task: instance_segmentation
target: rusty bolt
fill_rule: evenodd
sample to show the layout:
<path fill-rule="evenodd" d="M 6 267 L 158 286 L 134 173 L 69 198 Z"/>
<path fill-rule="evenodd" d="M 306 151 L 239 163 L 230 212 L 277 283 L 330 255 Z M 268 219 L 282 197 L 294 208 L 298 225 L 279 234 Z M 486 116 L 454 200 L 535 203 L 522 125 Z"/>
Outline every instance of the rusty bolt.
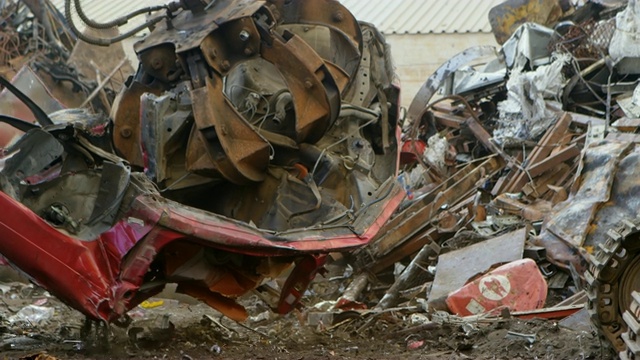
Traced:
<path fill-rule="evenodd" d="M 306 89 L 310 89 L 313 88 L 313 82 L 310 80 L 305 80 L 304 85 Z"/>
<path fill-rule="evenodd" d="M 124 126 L 120 131 L 120 135 L 124 138 L 130 138 L 132 135 L 132 131 L 131 127 L 127 126 Z"/>
<path fill-rule="evenodd" d="M 245 29 L 244 29 L 240 31 L 239 36 L 240 40 L 244 42 L 248 41 L 250 38 L 250 32 Z"/>
<path fill-rule="evenodd" d="M 339 10 L 333 13 L 333 20 L 336 22 L 340 22 L 344 20 L 344 13 L 341 11 Z"/>
<path fill-rule="evenodd" d="M 228 131 L 225 125 L 224 124 L 221 128 L 221 130 L 222 134 L 226 136 L 228 133 Z"/>
<path fill-rule="evenodd" d="M 244 53 L 246 56 L 250 56 L 254 54 L 254 52 L 252 48 L 251 47 L 247 47 L 244 49 Z"/>
<path fill-rule="evenodd" d="M 229 70 L 231 66 L 229 61 L 227 60 L 223 60 L 221 64 L 222 68 L 224 71 L 228 71 Z"/>
<path fill-rule="evenodd" d="M 305 32 L 306 32 L 310 31 L 310 27 L 306 26 L 303 28 L 304 33 Z"/>
<path fill-rule="evenodd" d="M 163 60 L 160 58 L 156 58 L 154 59 L 153 59 L 151 64 L 152 68 L 156 70 L 160 70 L 163 66 Z"/>

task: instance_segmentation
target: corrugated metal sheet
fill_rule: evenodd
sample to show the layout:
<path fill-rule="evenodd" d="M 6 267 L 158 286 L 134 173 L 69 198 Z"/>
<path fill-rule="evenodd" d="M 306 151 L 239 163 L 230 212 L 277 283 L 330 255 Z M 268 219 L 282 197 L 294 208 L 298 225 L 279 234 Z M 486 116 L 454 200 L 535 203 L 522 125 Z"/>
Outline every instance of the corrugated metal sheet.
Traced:
<path fill-rule="evenodd" d="M 488 12 L 494 6 L 505 0 L 340 0 L 354 14 L 357 19 L 373 23 L 385 34 L 462 33 L 487 33 L 491 31 L 488 19 Z M 80 0 L 86 14 L 95 21 L 102 22 L 110 21 L 140 8 L 165 4 L 170 0 L 112 0 L 106 1 Z M 122 30 L 130 29 L 144 22 L 144 16 L 139 16 L 131 21 Z M 50 0 L 55 5 L 64 15 L 64 0 Z M 85 28 L 79 20 L 75 22 L 80 29 Z"/>
<path fill-rule="evenodd" d="M 415 34 L 438 33 L 487 33 L 491 32 L 488 16 L 489 10 L 493 7 L 503 2 L 505 0 L 366 0 L 340 0 L 359 20 L 371 22 L 385 34 Z"/>

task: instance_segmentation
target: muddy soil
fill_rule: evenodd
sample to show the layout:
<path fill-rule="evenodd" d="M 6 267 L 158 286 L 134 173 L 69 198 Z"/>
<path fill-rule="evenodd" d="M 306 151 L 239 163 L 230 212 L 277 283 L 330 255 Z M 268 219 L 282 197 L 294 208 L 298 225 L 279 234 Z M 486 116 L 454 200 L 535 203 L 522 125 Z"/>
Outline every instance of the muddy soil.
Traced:
<path fill-rule="evenodd" d="M 321 321 L 309 324 L 311 309 L 277 317 L 254 295 L 242 299 L 253 317 L 244 323 L 235 323 L 209 307 L 183 298 L 152 299 L 130 312 L 133 322 L 126 328 L 94 326 L 85 339 L 81 337 L 84 317 L 39 288 L 23 283 L 0 284 L 1 300 L 0 357 L 4 359 L 229 359 L 520 359 L 611 359 L 615 357 L 592 329 L 565 328 L 556 321 L 542 320 L 495 319 L 470 322 L 440 314 L 431 314 L 432 322 L 424 322 L 428 317 L 415 306 L 376 314 L 348 312 L 333 325 L 326 325 Z M 33 304 L 42 309 L 53 309 L 53 313 L 39 321 L 33 317 L 20 319 L 19 311 Z"/>

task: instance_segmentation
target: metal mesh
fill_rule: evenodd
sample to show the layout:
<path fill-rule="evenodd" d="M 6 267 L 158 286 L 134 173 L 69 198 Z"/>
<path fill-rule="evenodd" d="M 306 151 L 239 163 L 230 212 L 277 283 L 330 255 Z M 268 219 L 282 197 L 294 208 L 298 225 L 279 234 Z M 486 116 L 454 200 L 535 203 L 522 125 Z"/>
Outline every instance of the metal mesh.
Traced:
<path fill-rule="evenodd" d="M 579 59 L 599 59 L 607 55 L 609 44 L 615 30 L 615 18 L 597 22 L 592 19 L 580 24 L 571 25 L 565 35 L 561 36 L 555 41 L 551 43 L 552 49 L 556 51 L 571 53 L 575 57 Z"/>

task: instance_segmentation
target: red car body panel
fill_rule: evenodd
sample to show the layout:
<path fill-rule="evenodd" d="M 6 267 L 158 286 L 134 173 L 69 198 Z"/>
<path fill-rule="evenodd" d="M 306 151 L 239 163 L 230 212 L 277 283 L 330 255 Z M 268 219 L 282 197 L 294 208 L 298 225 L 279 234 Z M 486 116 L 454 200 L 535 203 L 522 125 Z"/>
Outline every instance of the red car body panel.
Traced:
<path fill-rule="evenodd" d="M 111 321 L 117 319 L 145 298 L 136 299 L 134 295 L 141 285 L 152 261 L 165 245 L 175 241 L 185 240 L 224 250 L 255 256 L 290 256 L 304 253 L 313 254 L 350 250 L 368 243 L 389 218 L 405 196 L 400 187 L 392 182 L 390 190 L 395 192 L 388 201 L 372 205 L 372 215 L 376 219 L 359 235 L 348 229 L 342 229 L 334 236 L 326 238 L 326 230 L 309 230 L 276 236 L 265 236 L 264 232 L 237 221 L 195 209 L 191 209 L 166 200 L 160 201 L 150 196 L 140 196 L 135 200 L 130 214 L 96 239 L 91 241 L 80 240 L 68 235 L 52 226 L 30 210 L 4 193 L 0 191 L 0 206 L 5 210 L 0 222 L 0 252 L 16 266 L 27 274 L 36 282 L 69 304 L 96 319 Z M 279 309 L 284 312 L 292 309 L 283 305 Z"/>

